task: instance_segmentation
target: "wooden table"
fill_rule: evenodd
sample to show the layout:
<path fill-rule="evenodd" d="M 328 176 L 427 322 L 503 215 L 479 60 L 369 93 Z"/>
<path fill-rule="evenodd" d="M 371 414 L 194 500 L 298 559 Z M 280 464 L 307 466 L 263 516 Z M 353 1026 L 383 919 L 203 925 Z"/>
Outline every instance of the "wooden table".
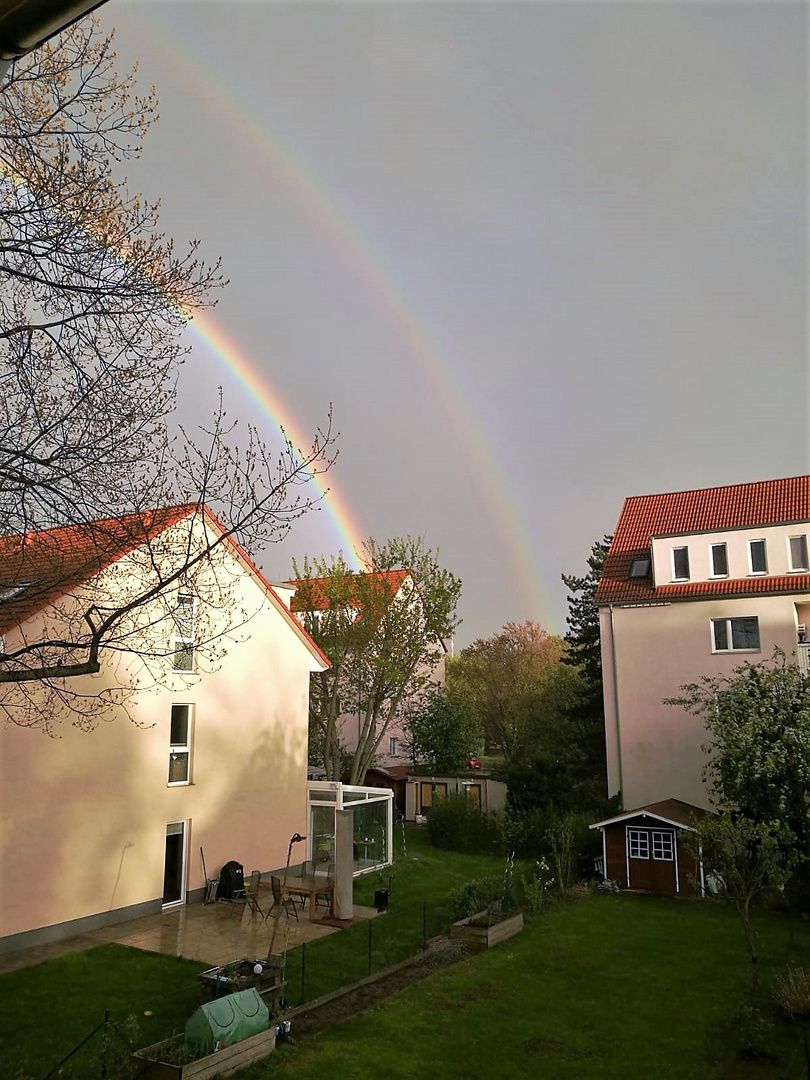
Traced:
<path fill-rule="evenodd" d="M 283 887 L 286 892 L 298 895 L 309 895 L 309 915 L 310 921 L 314 921 L 315 915 L 316 899 L 317 895 L 328 895 L 330 904 L 330 915 L 334 916 L 334 897 L 335 881 L 324 876 L 312 875 L 304 876 L 288 876 L 283 883 Z"/>

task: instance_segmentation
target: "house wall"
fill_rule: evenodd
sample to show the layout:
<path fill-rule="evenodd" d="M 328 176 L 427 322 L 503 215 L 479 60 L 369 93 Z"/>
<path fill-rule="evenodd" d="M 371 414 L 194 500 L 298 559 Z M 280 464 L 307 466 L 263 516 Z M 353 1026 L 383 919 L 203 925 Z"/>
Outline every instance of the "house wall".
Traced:
<path fill-rule="evenodd" d="M 600 610 L 609 794 L 622 793 L 623 805 L 629 809 L 662 799 L 675 798 L 708 809 L 708 794 L 701 775 L 708 756 L 701 750 L 707 736 L 702 720 L 679 708 L 663 704 L 664 698 L 677 696 L 682 685 L 700 680 L 701 676 L 729 675 L 744 662 L 757 662 L 770 658 L 776 645 L 790 658 L 795 654 L 797 614 L 810 600 L 808 595 L 752 596 L 740 599 L 715 599 L 646 606 L 612 606 Z M 759 618 L 760 646 L 759 651 L 712 653 L 711 619 L 752 616 Z"/>
<path fill-rule="evenodd" d="M 189 676 L 172 671 L 170 658 L 162 662 L 157 686 L 140 691 L 130 708 L 132 721 L 119 711 L 87 733 L 76 728 L 66 713 L 53 738 L 9 725 L 0 732 L 0 775 L 2 779 L 2 890 L 0 894 L 0 952 L 160 907 L 162 901 L 166 824 L 187 820 L 187 890 L 202 890 L 205 884 L 200 855 L 203 846 L 208 874 L 215 877 L 224 862 L 236 858 L 247 872 L 284 865 L 289 837 L 307 826 L 306 778 L 308 689 L 314 656 L 267 597 L 262 587 L 233 561 L 234 574 L 229 585 L 229 611 L 245 611 L 250 622 L 224 639 L 226 650 L 216 669 Z M 171 704 L 194 705 L 191 784 L 168 787 Z M 113 666 L 107 663 L 98 677 L 81 679 L 84 689 L 96 691 L 116 682 Z"/>
<path fill-rule="evenodd" d="M 375 763 L 385 769 L 392 766 L 409 764 L 411 758 L 406 749 L 407 737 L 405 714 L 409 703 L 405 702 L 399 716 L 394 717 L 384 733 L 375 756 Z M 346 712 L 338 718 L 337 729 L 340 742 L 348 751 L 353 752 L 358 745 L 360 726 L 363 718 L 356 713 Z M 445 656 L 442 648 L 438 664 L 431 671 L 431 683 L 437 686 L 445 686 Z M 390 754 L 390 740 L 394 736 L 398 741 L 397 754 Z"/>

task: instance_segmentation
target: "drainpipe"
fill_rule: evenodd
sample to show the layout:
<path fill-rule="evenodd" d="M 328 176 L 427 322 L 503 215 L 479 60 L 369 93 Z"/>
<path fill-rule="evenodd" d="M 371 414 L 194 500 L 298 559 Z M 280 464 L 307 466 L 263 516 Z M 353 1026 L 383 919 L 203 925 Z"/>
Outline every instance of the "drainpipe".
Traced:
<path fill-rule="evenodd" d="M 622 795 L 622 801 L 624 801 L 624 794 L 621 739 L 619 712 L 619 704 L 615 639 L 614 607 L 610 602 L 609 606 L 610 620 L 610 637 L 613 685 L 613 692 L 616 734 L 619 790 Z"/>

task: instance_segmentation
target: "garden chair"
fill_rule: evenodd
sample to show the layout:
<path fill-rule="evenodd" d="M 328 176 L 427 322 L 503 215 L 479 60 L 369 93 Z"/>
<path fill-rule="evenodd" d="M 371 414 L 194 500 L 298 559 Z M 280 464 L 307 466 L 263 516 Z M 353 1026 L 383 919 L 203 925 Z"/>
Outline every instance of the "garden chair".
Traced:
<path fill-rule="evenodd" d="M 283 910 L 289 919 L 291 911 L 298 922 L 299 920 L 298 915 L 294 899 L 290 897 L 284 897 L 282 891 L 281 880 L 275 876 L 271 876 L 271 882 L 273 897 L 273 905 L 271 912 L 280 906 Z"/>
<path fill-rule="evenodd" d="M 246 901 L 251 910 L 251 915 L 258 913 L 263 916 L 263 913 L 258 900 L 261 880 L 261 870 L 253 870 L 251 874 L 250 881 L 246 896 Z"/>

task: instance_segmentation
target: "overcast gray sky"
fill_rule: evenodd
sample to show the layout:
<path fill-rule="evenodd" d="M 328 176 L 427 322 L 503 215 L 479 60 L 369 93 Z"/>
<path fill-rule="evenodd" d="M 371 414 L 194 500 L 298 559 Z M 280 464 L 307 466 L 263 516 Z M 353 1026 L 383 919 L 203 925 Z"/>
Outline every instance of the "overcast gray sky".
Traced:
<path fill-rule="evenodd" d="M 163 199 L 162 224 L 177 241 L 197 237 L 207 257 L 221 256 L 230 283 L 213 314 L 216 331 L 270 389 L 280 413 L 309 433 L 333 403 L 341 450 L 330 480 L 357 532 L 379 538 L 420 533 L 464 583 L 458 645 L 530 617 L 561 633 L 567 608 L 560 573 L 583 573 L 592 542 L 613 529 L 624 496 L 785 476 L 808 471 L 807 240 L 807 5 L 770 0 L 766 3 L 406 3 L 110 2 L 101 13 L 105 25 L 116 25 L 121 61 L 140 60 L 140 79 L 157 86 L 161 117 L 129 175 L 134 186 Z M 222 384 L 229 413 L 275 434 L 265 407 L 229 362 L 198 333 L 180 384 L 182 416 L 207 418 Z M 331 553 L 347 542 L 328 510 L 303 521 L 262 563 L 273 579 L 290 575 L 292 555 Z"/>

